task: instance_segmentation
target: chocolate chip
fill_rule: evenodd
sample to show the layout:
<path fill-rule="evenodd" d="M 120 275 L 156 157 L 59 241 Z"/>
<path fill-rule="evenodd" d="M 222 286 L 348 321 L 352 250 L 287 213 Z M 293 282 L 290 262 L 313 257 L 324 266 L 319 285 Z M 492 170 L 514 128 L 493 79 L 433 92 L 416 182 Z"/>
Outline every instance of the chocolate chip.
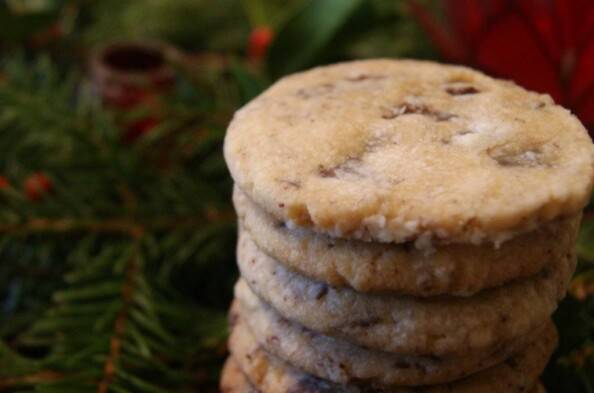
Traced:
<path fill-rule="evenodd" d="M 277 181 L 283 184 L 287 187 L 298 189 L 301 187 L 301 183 L 299 181 L 283 179 L 281 179 Z"/>
<path fill-rule="evenodd" d="M 329 178 L 336 177 L 336 175 L 335 168 L 327 168 L 321 165 L 318 168 L 318 172 L 321 177 L 325 178 Z"/>
<path fill-rule="evenodd" d="M 315 297 L 316 300 L 320 300 L 327 295 L 328 291 L 328 286 L 324 284 L 320 284 L 320 286 L 317 290 Z"/>
<path fill-rule="evenodd" d="M 378 317 L 372 317 L 374 318 L 370 318 L 353 322 L 349 324 L 349 327 L 354 328 L 367 328 L 377 324 L 382 320 Z"/>
<path fill-rule="evenodd" d="M 338 165 L 330 168 L 327 168 L 321 165 L 318 168 L 318 172 L 319 176 L 323 178 L 327 178 L 342 177 L 346 175 L 361 176 L 361 174 L 358 170 L 357 167 L 361 165 L 361 157 L 348 157 L 347 159 Z"/>
<path fill-rule="evenodd" d="M 446 92 L 451 95 L 453 96 L 468 95 L 476 94 L 480 92 L 477 88 L 471 85 L 453 85 L 446 88 Z"/>
<path fill-rule="evenodd" d="M 463 135 L 471 134 L 474 132 L 470 130 L 461 130 L 456 133 L 456 135 L 462 136 Z"/>
<path fill-rule="evenodd" d="M 374 80 L 383 79 L 387 77 L 384 75 L 378 75 L 358 74 L 360 75 L 346 77 L 345 79 L 351 82 L 356 82 L 368 80 Z"/>

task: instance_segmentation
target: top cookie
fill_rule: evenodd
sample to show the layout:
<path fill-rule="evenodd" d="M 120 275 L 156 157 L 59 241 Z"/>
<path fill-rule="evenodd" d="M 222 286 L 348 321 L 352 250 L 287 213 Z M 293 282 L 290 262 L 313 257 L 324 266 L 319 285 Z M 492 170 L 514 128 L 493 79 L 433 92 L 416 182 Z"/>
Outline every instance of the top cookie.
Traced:
<path fill-rule="evenodd" d="M 228 129 L 224 147 L 226 160 L 234 180 L 259 205 L 280 220 L 339 237 L 388 242 L 416 241 L 419 247 L 430 246 L 432 241 L 480 243 L 487 240 L 501 242 L 519 232 L 531 229 L 540 223 L 564 215 L 574 214 L 586 205 L 593 183 L 594 147 L 586 130 L 568 111 L 554 104 L 549 96 L 529 92 L 509 82 L 494 79 L 467 68 L 418 61 L 368 60 L 322 67 L 284 78 L 236 113 Z"/>

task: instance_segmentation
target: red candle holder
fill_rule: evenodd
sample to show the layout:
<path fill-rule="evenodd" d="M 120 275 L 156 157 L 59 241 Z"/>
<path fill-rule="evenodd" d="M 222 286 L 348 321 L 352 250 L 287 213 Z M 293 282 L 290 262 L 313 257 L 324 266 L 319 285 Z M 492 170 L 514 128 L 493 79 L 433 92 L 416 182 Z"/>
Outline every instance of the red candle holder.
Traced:
<path fill-rule="evenodd" d="M 125 140 L 129 141 L 137 138 L 159 124 L 160 98 L 170 93 L 175 83 L 175 71 L 170 62 L 174 49 L 165 44 L 150 42 L 115 42 L 102 47 L 95 51 L 91 57 L 90 66 L 92 82 L 97 93 L 106 107 L 123 112 L 128 112 L 142 107 L 147 108 L 150 113 L 146 116 L 125 125 L 126 131 Z"/>

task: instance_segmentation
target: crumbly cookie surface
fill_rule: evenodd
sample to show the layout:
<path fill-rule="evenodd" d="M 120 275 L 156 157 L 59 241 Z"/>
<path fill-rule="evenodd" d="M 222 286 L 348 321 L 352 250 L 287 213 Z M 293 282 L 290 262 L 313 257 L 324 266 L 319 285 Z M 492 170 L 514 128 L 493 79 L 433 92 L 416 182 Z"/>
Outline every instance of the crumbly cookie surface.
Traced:
<path fill-rule="evenodd" d="M 263 350 L 257 343 L 255 338 L 235 310 L 231 309 L 234 326 L 230 339 L 229 346 L 233 357 L 243 372 L 254 386 L 262 393 L 296 392 L 303 393 L 466 393 L 528 393 L 536 383 L 557 343 L 556 329 L 549 323 L 548 328 L 522 351 L 499 365 L 452 383 L 439 385 L 418 387 L 372 387 L 361 381 L 355 384 L 339 385 L 310 375 L 291 366 Z"/>
<path fill-rule="evenodd" d="M 369 350 L 340 339 L 319 334 L 283 318 L 269 306 L 257 298 L 246 285 L 236 287 L 236 297 L 240 314 L 262 348 L 277 357 L 298 368 L 318 377 L 342 384 L 346 384 L 361 381 L 373 386 L 420 386 L 452 382 L 498 364 L 527 346 L 534 336 L 538 336 L 544 325 L 526 335 L 488 349 L 445 356 L 421 356 L 390 353 L 379 350 Z"/>
<path fill-rule="evenodd" d="M 481 245 L 453 244 L 441 246 L 431 253 L 417 249 L 409 243 L 400 245 L 352 240 L 336 239 L 304 229 L 290 229 L 255 204 L 239 189 L 235 187 L 233 199 L 241 224 L 260 249 L 288 267 L 316 280 L 335 286 L 351 287 L 360 292 L 385 292 L 424 296 L 446 295 L 469 296 L 481 290 L 502 285 L 512 280 L 527 278 L 534 275 L 553 262 L 560 259 L 573 248 L 580 223 L 580 215 L 553 221 L 535 230 L 516 237 L 497 247 L 489 244 Z"/>
<path fill-rule="evenodd" d="M 515 234 L 560 216 L 576 214 L 588 201 L 594 177 L 594 148 L 587 132 L 577 119 L 562 107 L 554 105 L 550 97 L 529 92 L 509 82 L 493 79 L 468 68 L 405 60 L 367 60 L 322 67 L 284 78 L 236 113 L 228 129 L 224 149 L 227 164 L 235 181 L 253 200 L 280 220 L 335 236 L 387 242 L 416 241 L 419 247 L 430 247 L 433 241 L 480 243 L 484 241 L 501 242 Z"/>
<path fill-rule="evenodd" d="M 548 319 L 565 293 L 571 276 L 575 268 L 575 255 L 570 255 L 533 278 L 511 283 L 505 286 L 484 291 L 472 297 L 466 298 L 444 296 L 425 298 L 406 296 L 367 294 L 360 293 L 348 288 L 334 287 L 308 278 L 287 268 L 259 250 L 246 232 L 241 230 L 238 245 L 238 263 L 243 279 L 257 295 L 277 310 L 282 316 L 323 334 L 343 338 L 363 346 L 393 352 L 415 354 L 444 354 L 490 348 L 499 344 L 528 333 Z"/>

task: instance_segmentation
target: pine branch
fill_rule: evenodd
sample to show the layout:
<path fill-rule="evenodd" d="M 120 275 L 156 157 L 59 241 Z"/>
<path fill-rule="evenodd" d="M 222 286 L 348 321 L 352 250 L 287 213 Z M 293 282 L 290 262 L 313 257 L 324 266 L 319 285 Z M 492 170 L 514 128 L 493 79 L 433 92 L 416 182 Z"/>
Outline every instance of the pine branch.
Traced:
<path fill-rule="evenodd" d="M 228 205 L 230 182 L 211 183 L 225 173 L 220 150 L 222 132 L 202 132 L 195 138 L 196 121 L 208 125 L 208 116 L 201 115 L 174 126 L 165 123 L 155 134 L 133 146 L 121 143 L 120 131 L 112 118 L 79 89 L 76 77 L 67 83 L 45 60 L 32 67 L 10 63 L 7 82 L 0 89 L 0 175 L 8 177 L 11 187 L 0 190 L 0 234 L 0 262 L 18 257 L 21 264 L 0 263 L 0 283 L 8 283 L 0 293 L 0 305 L 4 304 L 9 322 L 0 326 L 0 391 L 34 388 L 38 392 L 140 392 L 195 391 L 198 368 L 216 367 L 216 360 L 222 358 L 226 333 L 224 312 L 205 308 L 195 290 L 216 291 L 223 294 L 218 301 L 225 305 L 233 274 L 232 263 L 211 263 L 215 260 L 231 260 L 234 236 L 233 213 Z M 45 171 L 55 187 L 39 200 L 32 201 L 19 185 L 33 171 Z M 170 146 L 166 162 L 158 153 L 159 144 Z M 39 273 L 48 274 L 48 281 L 39 286 Z M 47 297 L 52 293 L 53 303 L 48 306 Z"/>
<path fill-rule="evenodd" d="M 148 231 L 153 232 L 184 230 L 193 230 L 201 226 L 216 223 L 226 222 L 230 223 L 235 221 L 235 217 L 229 213 L 217 213 L 219 212 L 208 215 L 202 215 L 195 217 L 170 217 L 154 218 L 149 221 L 141 222 L 128 219 L 109 219 L 105 220 L 58 218 L 56 219 L 36 218 L 32 218 L 23 223 L 9 224 L 0 224 L 0 233 L 18 235 L 18 234 L 53 233 L 81 232 L 90 233 L 125 234 L 133 237 L 137 237 Z"/>
<path fill-rule="evenodd" d="M 196 354 L 181 346 L 176 336 L 177 330 L 187 329 L 188 324 L 179 326 L 178 322 L 198 321 L 199 307 L 181 302 L 163 305 L 161 291 L 146 277 L 147 262 L 142 254 L 141 239 L 131 240 L 122 239 L 115 244 L 97 244 L 99 251 L 94 255 L 87 255 L 66 278 L 68 286 L 54 294 L 55 305 L 25 333 L 18 338 L 19 347 L 34 347 L 45 342 L 52 343 L 52 349 L 48 356 L 36 361 L 31 361 L 30 370 L 22 375 L 0 378 L 0 386 L 5 387 L 27 385 L 32 382 L 43 392 L 67 385 L 80 391 L 165 392 L 165 387 L 191 388 L 193 370 L 178 371 L 178 365 L 187 363 Z M 198 351 L 203 344 L 209 346 L 213 343 L 196 341 L 194 345 Z"/>
<path fill-rule="evenodd" d="M 50 371 L 42 371 L 31 374 L 22 376 L 7 378 L 3 380 L 0 380 L 0 391 L 3 391 L 14 386 L 31 385 L 43 384 L 52 382 L 60 380 L 62 377 L 62 375 L 58 373 Z"/>
<path fill-rule="evenodd" d="M 122 305 L 115 321 L 113 334 L 110 340 L 110 351 L 105 363 L 103 376 L 98 385 L 97 393 L 108 393 L 111 384 L 116 375 L 117 370 L 117 366 L 119 362 L 122 348 L 122 343 L 126 330 L 126 324 L 128 324 L 130 303 L 133 301 L 133 293 L 135 289 L 135 279 L 139 269 L 138 262 L 138 256 L 135 252 L 130 258 L 126 271 L 126 278 L 123 284 L 122 291 Z"/>

